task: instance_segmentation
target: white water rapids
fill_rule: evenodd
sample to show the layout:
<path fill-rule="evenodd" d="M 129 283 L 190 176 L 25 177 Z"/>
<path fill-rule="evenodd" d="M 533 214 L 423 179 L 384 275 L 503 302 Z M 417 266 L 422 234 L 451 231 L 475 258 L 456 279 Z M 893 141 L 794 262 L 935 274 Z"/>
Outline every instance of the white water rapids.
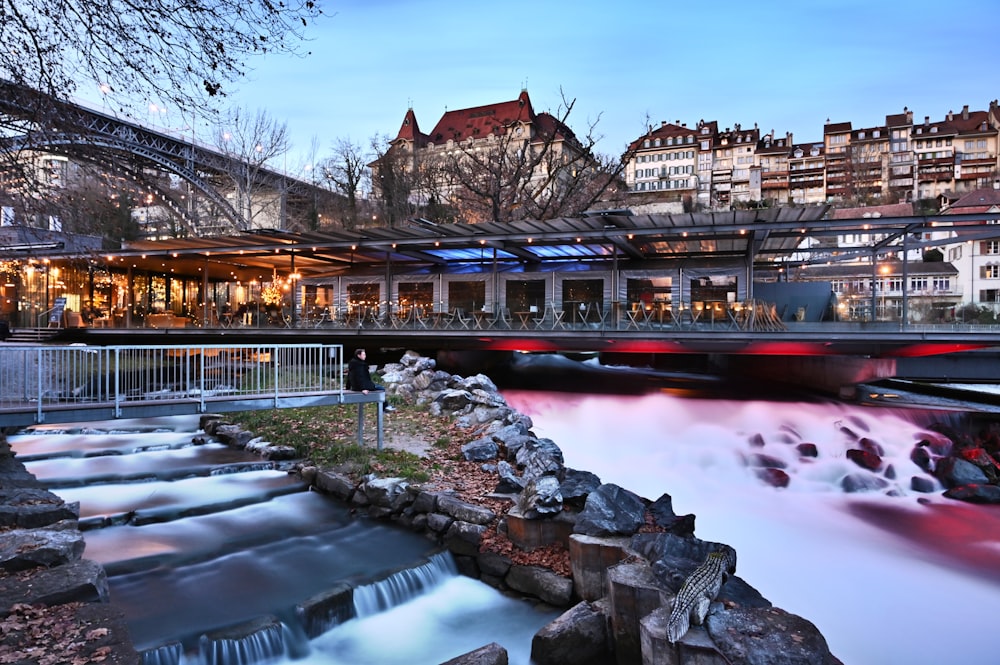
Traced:
<path fill-rule="evenodd" d="M 833 653 L 847 665 L 941 665 L 945 663 L 992 664 L 1000 662 L 993 636 L 1000 609 L 1000 507 L 971 505 L 909 491 L 910 477 L 924 474 L 908 459 L 912 445 L 930 433 L 905 412 L 834 404 L 690 399 L 659 393 L 642 396 L 610 396 L 509 391 L 504 394 L 511 406 L 534 419 L 534 432 L 559 444 L 568 467 L 589 471 L 651 500 L 670 493 L 676 514 L 695 513 L 697 538 L 731 544 L 738 552 L 738 574 L 779 607 L 812 621 L 825 636 Z M 839 482 L 849 471 L 863 471 L 844 456 L 851 440 L 844 428 L 877 442 L 885 449 L 884 461 L 894 467 L 902 497 L 887 497 L 884 492 L 844 493 Z M 743 463 L 755 451 L 785 460 L 791 480 L 787 489 L 776 489 L 761 482 Z M 817 444 L 818 458 L 801 458 L 795 448 L 800 441 Z M 757 434 L 765 441 L 761 449 L 749 444 Z"/>

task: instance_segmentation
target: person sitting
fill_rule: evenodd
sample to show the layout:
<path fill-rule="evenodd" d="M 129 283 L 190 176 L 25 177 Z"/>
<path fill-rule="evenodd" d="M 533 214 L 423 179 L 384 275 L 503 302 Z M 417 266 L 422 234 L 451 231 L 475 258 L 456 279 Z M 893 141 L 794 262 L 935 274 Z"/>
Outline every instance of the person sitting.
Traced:
<path fill-rule="evenodd" d="M 354 356 L 348 363 L 347 390 L 359 391 L 366 395 L 371 391 L 385 391 L 384 387 L 374 383 L 371 377 L 369 367 L 366 361 L 366 352 L 363 348 L 355 349 Z M 395 410 L 393 406 L 386 404 L 385 411 L 390 412 Z"/>

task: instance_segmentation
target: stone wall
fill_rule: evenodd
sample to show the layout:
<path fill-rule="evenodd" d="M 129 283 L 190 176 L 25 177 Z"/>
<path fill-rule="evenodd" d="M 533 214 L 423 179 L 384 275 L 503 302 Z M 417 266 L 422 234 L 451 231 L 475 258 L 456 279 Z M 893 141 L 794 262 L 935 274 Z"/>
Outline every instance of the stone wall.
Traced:
<path fill-rule="evenodd" d="M 140 658 L 131 641 L 123 615 L 109 601 L 108 581 L 103 566 L 82 557 L 86 543 L 78 527 L 79 505 L 67 505 L 59 497 L 44 489 L 14 456 L 4 436 L 0 433 L 0 624 L 0 651 L 15 659 L 2 662 L 49 662 L 53 663 L 102 662 L 117 665 L 139 665 Z"/>

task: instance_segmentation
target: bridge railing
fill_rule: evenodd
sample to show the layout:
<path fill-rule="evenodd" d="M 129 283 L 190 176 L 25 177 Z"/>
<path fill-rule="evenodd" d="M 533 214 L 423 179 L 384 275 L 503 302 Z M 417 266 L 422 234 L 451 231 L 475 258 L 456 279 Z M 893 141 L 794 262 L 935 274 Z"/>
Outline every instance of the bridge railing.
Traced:
<path fill-rule="evenodd" d="M 203 410 L 206 402 L 215 398 L 230 399 L 271 397 L 275 399 L 340 391 L 344 390 L 343 345 L 317 344 L 276 344 L 230 345 L 226 344 L 183 347 L 160 345 L 95 347 L 79 346 L 46 346 L 0 347 L 0 409 L 23 408 L 27 403 L 37 409 L 39 423 L 47 406 L 104 403 L 113 404 L 117 413 L 122 406 L 161 400 L 199 400 Z"/>

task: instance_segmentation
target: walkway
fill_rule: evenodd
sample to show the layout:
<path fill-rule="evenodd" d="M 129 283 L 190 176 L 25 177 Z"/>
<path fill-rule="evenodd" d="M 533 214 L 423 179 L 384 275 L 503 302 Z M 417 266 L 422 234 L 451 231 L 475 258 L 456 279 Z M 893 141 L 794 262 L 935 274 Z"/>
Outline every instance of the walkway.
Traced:
<path fill-rule="evenodd" d="M 80 345 L 0 346 L 0 425 L 9 426 L 220 412 L 351 404 L 358 405 L 358 444 L 363 442 L 363 406 L 371 402 L 377 405 L 378 448 L 383 445 L 383 409 L 386 395 L 382 392 L 361 393 L 344 389 L 343 345 L 325 344 L 230 344 L 222 345 L 142 345 L 95 347 Z"/>

